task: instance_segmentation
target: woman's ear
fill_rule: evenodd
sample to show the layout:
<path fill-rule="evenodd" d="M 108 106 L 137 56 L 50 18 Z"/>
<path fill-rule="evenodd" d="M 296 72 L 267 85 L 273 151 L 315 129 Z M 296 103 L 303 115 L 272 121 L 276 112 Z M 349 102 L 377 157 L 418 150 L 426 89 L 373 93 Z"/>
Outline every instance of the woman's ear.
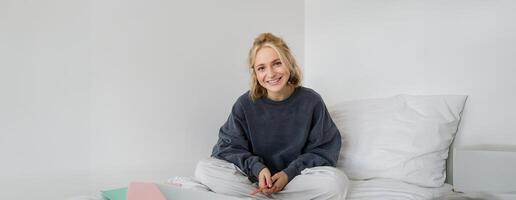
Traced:
<path fill-rule="evenodd" d="M 294 77 L 294 74 L 291 70 L 290 72 L 289 75 L 290 73 L 289 77 L 288 82 L 291 82 L 292 81 Z"/>

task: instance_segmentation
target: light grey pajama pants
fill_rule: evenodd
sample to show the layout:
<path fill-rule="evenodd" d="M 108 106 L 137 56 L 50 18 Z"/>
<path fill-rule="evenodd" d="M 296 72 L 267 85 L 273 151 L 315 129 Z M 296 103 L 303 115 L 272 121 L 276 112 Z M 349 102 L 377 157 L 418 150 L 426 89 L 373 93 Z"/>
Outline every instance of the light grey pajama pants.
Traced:
<path fill-rule="evenodd" d="M 298 200 L 310 199 L 325 200 L 345 200 L 349 185 L 349 180 L 343 172 L 333 167 L 323 166 L 304 169 L 300 174 L 290 181 L 282 191 L 272 194 L 272 199 L 293 199 Z M 195 172 L 195 178 L 211 190 L 217 193 L 240 197 L 249 197 L 259 199 L 271 199 L 263 194 L 259 193 L 255 196 L 249 194 L 257 189 L 257 184 L 250 182 L 245 174 L 237 167 L 233 164 L 226 161 L 214 158 L 208 158 L 198 162 Z"/>

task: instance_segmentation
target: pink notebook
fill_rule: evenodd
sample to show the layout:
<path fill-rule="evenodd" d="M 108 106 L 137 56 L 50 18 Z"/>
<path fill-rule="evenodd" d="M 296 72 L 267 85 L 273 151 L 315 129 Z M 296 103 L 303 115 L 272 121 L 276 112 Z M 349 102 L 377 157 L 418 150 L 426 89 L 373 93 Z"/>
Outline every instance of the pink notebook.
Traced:
<path fill-rule="evenodd" d="M 129 185 L 127 193 L 127 200 L 166 200 L 166 199 L 161 192 L 157 186 L 153 183 L 133 182 Z"/>

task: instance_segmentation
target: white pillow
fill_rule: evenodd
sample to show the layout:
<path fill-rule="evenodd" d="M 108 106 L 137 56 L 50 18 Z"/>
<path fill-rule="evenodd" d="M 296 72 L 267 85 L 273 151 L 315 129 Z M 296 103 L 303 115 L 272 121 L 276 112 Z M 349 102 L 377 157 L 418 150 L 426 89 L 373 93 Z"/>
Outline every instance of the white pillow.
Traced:
<path fill-rule="evenodd" d="M 344 102 L 329 108 L 333 119 L 342 134 L 342 146 L 337 167 L 343 170 L 351 179 L 358 180 L 377 178 L 391 178 L 426 187 L 440 187 L 444 182 L 446 176 L 445 169 L 449 147 L 457 130 L 463 108 L 467 96 L 459 95 L 439 95 L 427 96 L 399 95 L 394 97 L 379 99 L 372 99 Z"/>

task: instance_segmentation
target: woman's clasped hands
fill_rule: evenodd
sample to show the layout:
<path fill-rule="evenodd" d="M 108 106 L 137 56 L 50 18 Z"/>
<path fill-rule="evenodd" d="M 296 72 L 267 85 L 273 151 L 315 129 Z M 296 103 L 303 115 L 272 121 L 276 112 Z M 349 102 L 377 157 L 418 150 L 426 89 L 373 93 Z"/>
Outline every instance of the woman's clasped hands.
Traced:
<path fill-rule="evenodd" d="M 282 191 L 287 184 L 288 182 L 288 175 L 283 171 L 281 171 L 271 176 L 271 171 L 267 168 L 265 168 L 260 171 L 258 178 L 259 182 L 258 185 L 259 186 L 256 190 L 251 193 L 251 195 L 255 195 L 260 192 L 264 194 L 265 195 L 270 197 L 271 194 L 276 193 Z"/>

